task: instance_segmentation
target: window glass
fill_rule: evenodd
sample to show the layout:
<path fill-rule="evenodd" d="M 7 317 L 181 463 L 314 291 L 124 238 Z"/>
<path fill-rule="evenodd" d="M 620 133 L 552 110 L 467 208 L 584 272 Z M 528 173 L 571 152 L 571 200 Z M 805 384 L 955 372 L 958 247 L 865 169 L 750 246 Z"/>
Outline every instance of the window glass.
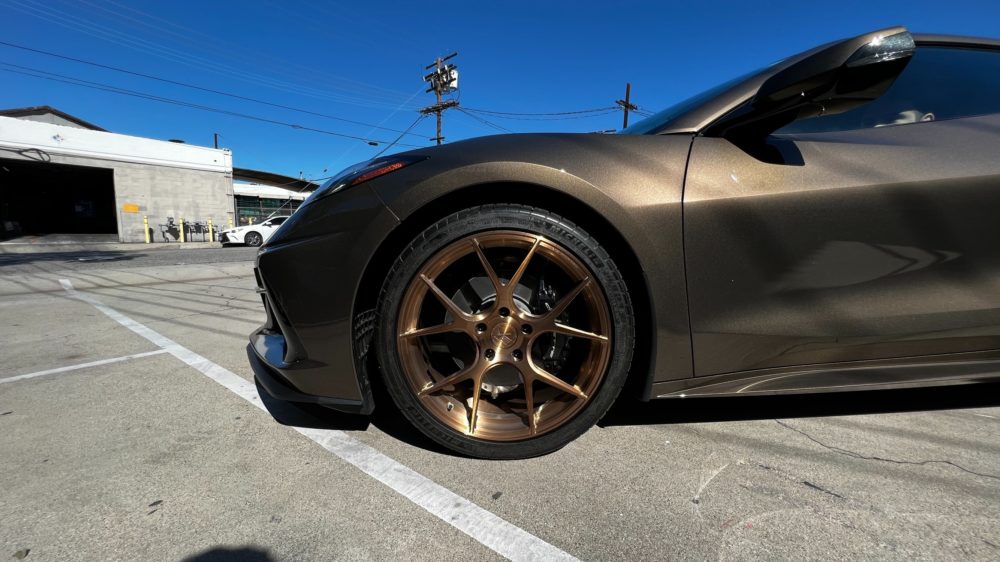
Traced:
<path fill-rule="evenodd" d="M 702 92 L 666 108 L 647 118 L 637 122 L 625 129 L 621 130 L 618 134 L 629 134 L 634 135 L 655 134 L 666 127 L 677 118 L 687 112 L 698 107 L 708 101 L 740 83 L 782 62 L 778 61 L 767 66 L 739 76 Z"/>
<path fill-rule="evenodd" d="M 910 62 L 886 93 L 878 99 L 841 114 L 815 117 L 794 122 L 778 130 L 775 134 L 811 133 L 852 130 L 959 118 L 1000 112 L 1000 51 L 946 47 L 918 47 Z"/>
<path fill-rule="evenodd" d="M 274 226 L 277 226 L 283 223 L 287 218 L 288 217 L 278 217 L 271 219 L 270 223 Z"/>

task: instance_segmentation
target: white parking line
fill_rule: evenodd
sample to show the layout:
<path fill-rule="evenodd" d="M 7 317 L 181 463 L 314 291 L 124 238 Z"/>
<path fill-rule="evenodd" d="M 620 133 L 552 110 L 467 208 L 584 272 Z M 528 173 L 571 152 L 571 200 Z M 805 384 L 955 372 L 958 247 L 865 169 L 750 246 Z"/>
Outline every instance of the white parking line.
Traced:
<path fill-rule="evenodd" d="M 160 354 L 167 353 L 167 349 L 158 349 L 153 351 L 118 357 L 62 367 L 0 379 L 0 384 L 10 383 L 38 377 L 93 367 L 150 356 Z"/>
<path fill-rule="evenodd" d="M 520 528 L 427 478 L 369 446 L 356 440 L 343 431 L 295 427 L 295 430 L 424 509 L 497 553 L 511 560 L 578 560 L 571 555 Z M 257 392 L 255 384 L 107 306 L 91 296 L 76 291 L 69 280 L 61 279 L 60 283 L 69 295 L 93 306 L 112 319 L 153 343 L 260 409 L 266 410 Z"/>

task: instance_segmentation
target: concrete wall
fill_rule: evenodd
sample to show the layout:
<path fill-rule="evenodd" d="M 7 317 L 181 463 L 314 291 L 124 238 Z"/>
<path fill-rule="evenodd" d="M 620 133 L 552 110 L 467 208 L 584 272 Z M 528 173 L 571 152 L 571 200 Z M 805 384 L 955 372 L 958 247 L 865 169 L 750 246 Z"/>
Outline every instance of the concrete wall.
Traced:
<path fill-rule="evenodd" d="M 147 215 L 156 241 L 163 241 L 157 225 L 167 223 L 167 217 L 188 222 L 206 221 L 210 216 L 216 226 L 226 227 L 233 218 L 234 205 L 231 155 L 229 151 L 68 127 L 0 117 L 0 147 L 8 148 L 2 153 L 5 158 L 33 160 L 80 166 L 87 166 L 113 169 L 119 237 L 121 242 L 144 242 L 143 216 Z M 134 206 L 138 206 L 138 212 L 129 212 Z"/>
<path fill-rule="evenodd" d="M 231 174 L 149 165 L 118 163 L 114 166 L 115 192 L 119 221 L 119 233 L 121 242 L 144 242 L 143 215 L 147 216 L 157 242 L 162 241 L 158 225 L 167 222 L 167 217 L 173 217 L 178 222 L 181 218 L 190 223 L 212 219 L 216 227 L 228 225 L 233 216 L 234 204 Z M 123 210 L 127 204 L 139 205 L 139 213 L 130 213 Z"/>

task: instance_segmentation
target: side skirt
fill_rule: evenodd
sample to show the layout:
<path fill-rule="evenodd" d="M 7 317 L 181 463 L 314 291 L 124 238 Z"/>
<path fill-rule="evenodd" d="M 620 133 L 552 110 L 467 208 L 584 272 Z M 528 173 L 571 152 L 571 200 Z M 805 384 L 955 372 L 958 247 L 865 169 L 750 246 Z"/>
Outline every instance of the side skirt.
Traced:
<path fill-rule="evenodd" d="M 799 366 L 784 368 L 739 372 L 655 383 L 651 393 L 654 398 L 682 398 L 712 396 L 796 394 L 966 384 L 994 381 L 1000 381 L 1000 349 L 980 352 L 923 356 L 914 358 Z"/>

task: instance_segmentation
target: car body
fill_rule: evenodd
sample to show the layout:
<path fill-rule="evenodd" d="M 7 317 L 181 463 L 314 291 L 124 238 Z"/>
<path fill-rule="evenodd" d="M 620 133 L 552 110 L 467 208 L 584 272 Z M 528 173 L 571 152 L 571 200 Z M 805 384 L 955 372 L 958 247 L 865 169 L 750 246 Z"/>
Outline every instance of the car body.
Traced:
<path fill-rule="evenodd" d="M 726 84 L 654 116 L 618 134 L 516 134 L 472 139 L 374 161 L 324 186 L 284 224 L 258 253 L 256 270 L 269 320 L 252 335 L 248 353 L 260 384 L 275 397 L 365 414 L 374 407 L 370 385 L 386 368 L 372 357 L 382 343 L 373 337 L 387 278 L 406 257 L 408 245 L 435 221 L 483 204 L 515 203 L 554 211 L 582 226 L 599 241 L 620 270 L 635 314 L 629 386 L 643 399 L 811 392 L 969 383 L 1000 378 L 1000 152 L 1000 41 L 935 35 L 914 35 L 895 27 L 818 47 Z M 865 51 L 899 37 L 911 38 L 908 54 Z"/>
<path fill-rule="evenodd" d="M 220 233 L 220 242 L 224 244 L 245 244 L 251 246 L 259 246 L 266 242 L 272 236 L 288 217 L 286 216 L 270 217 L 258 224 L 250 224 L 226 230 Z"/>

